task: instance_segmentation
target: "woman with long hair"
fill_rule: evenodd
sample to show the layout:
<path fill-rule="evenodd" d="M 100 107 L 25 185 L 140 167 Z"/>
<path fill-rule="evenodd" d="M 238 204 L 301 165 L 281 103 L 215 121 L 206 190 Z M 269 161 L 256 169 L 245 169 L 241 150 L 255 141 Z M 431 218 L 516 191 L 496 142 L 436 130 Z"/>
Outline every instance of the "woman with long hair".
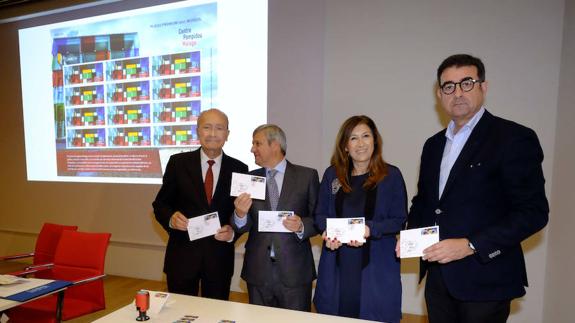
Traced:
<path fill-rule="evenodd" d="M 331 166 L 326 169 L 321 183 L 315 215 L 316 224 L 322 235 L 324 243 L 320 260 L 314 300 L 317 309 L 320 313 L 387 322 L 399 322 L 401 317 L 401 292 L 400 263 L 395 254 L 396 235 L 403 227 L 407 214 L 406 190 L 402 175 L 397 167 L 385 163 L 382 157 L 382 141 L 381 136 L 373 120 L 366 116 L 352 116 L 343 123 L 338 133 L 331 161 Z M 326 237 L 326 218 L 356 218 L 363 217 L 365 222 L 364 242 L 354 240 L 344 244 L 339 240 Z"/>

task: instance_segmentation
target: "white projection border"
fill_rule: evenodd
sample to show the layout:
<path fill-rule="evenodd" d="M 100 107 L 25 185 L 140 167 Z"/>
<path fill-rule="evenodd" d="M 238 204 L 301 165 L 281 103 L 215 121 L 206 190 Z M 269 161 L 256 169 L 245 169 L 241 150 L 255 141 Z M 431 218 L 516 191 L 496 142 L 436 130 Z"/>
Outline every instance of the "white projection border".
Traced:
<path fill-rule="evenodd" d="M 160 5 L 19 30 L 21 76 L 28 180 L 152 184 L 160 184 L 162 171 L 171 154 L 197 148 L 198 144 L 195 128 L 197 113 L 210 108 L 217 108 L 229 115 L 231 135 L 223 150 L 254 167 L 250 150 L 252 129 L 267 121 L 267 0 L 241 0 L 200 1 L 196 0 Z M 77 51 L 78 45 L 84 49 L 76 56 L 67 50 Z"/>

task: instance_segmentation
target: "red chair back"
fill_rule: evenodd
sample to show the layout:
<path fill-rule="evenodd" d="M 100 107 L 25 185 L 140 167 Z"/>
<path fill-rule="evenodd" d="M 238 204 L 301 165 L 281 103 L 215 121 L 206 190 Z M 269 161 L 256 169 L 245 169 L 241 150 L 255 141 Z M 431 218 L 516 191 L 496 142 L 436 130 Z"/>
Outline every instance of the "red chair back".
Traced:
<path fill-rule="evenodd" d="M 38 236 L 35 247 L 35 252 L 33 262 L 34 265 L 42 264 L 47 263 L 53 263 L 54 255 L 56 248 L 61 236 L 62 232 L 66 230 L 76 231 L 78 227 L 76 226 L 70 226 L 48 223 L 44 223 L 44 224 Z"/>
<path fill-rule="evenodd" d="M 63 232 L 54 257 L 54 266 L 52 270 L 52 279 L 75 281 L 95 276 L 104 274 L 105 257 L 111 234 L 107 233 L 93 233 L 67 231 Z M 66 292 L 66 296 L 72 299 L 81 300 L 86 302 L 92 304 L 92 310 L 99 310 L 105 308 L 105 299 L 102 279 L 96 281 L 70 288 Z"/>

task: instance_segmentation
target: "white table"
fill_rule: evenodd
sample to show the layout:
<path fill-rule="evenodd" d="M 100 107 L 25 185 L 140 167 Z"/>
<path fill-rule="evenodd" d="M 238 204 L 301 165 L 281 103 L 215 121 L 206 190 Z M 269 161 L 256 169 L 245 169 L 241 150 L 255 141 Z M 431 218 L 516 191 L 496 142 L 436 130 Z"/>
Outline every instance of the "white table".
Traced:
<path fill-rule="evenodd" d="M 217 300 L 176 294 L 171 293 L 169 298 L 166 304 L 159 314 L 147 313 L 150 318 L 150 320 L 144 322 L 154 323 L 159 322 L 173 322 L 187 315 L 195 315 L 199 317 L 192 323 L 218 323 L 222 320 L 230 320 L 236 323 L 298 323 L 302 322 L 325 323 L 347 323 L 374 322 L 372 321 L 360 320 L 320 314 L 283 309 L 226 301 Z M 93 322 L 106 323 L 138 322 L 135 319 L 138 315 L 135 305 L 132 303 Z"/>
<path fill-rule="evenodd" d="M 0 285 L 0 311 L 6 310 L 24 303 L 3 298 L 5 296 L 16 294 L 22 292 L 45 285 L 54 281 L 55 280 L 43 279 L 30 278 L 16 277 L 17 282 L 12 284 Z"/>
<path fill-rule="evenodd" d="M 0 298 L 0 312 L 4 311 L 13 307 L 15 307 L 23 303 L 18 302 L 2 298 Z"/>

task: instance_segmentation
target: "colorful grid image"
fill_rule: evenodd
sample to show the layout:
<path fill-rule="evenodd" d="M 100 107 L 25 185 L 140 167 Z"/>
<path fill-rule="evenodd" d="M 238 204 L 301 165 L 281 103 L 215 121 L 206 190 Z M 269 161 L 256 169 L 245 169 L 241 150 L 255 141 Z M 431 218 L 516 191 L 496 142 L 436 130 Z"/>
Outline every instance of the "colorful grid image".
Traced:
<path fill-rule="evenodd" d="M 133 79 L 144 78 L 149 77 L 149 59 L 150 58 L 146 57 L 132 59 L 111 61 L 106 63 L 106 76 L 107 80 L 118 80 Z"/>
<path fill-rule="evenodd" d="M 133 102 L 149 100 L 150 99 L 149 92 L 149 81 L 141 81 L 139 82 L 120 83 L 110 84 L 107 85 L 107 102 L 119 103 L 122 102 Z"/>
<path fill-rule="evenodd" d="M 84 108 L 70 109 L 66 110 L 66 126 L 69 127 L 94 126 L 105 125 L 105 116 L 104 107 L 92 107 L 90 108 Z"/>
<path fill-rule="evenodd" d="M 64 105 L 64 97 L 63 92 L 64 94 L 64 88 L 62 87 L 58 87 L 53 89 L 53 100 L 54 104 L 60 104 Z"/>
<path fill-rule="evenodd" d="M 166 103 L 160 103 L 154 104 L 153 108 L 153 112 L 154 116 L 153 121 L 157 123 L 170 122 L 188 122 L 197 120 L 200 113 L 201 107 L 201 100 L 195 100 L 193 101 L 172 102 Z"/>
<path fill-rule="evenodd" d="M 105 132 L 105 128 L 99 128 L 97 129 L 75 129 L 67 131 L 67 138 L 66 143 L 68 148 L 75 148 L 98 147 L 106 147 Z"/>
<path fill-rule="evenodd" d="M 108 124 L 114 125 L 133 124 L 150 123 L 150 104 L 137 104 L 135 105 L 113 106 L 108 107 Z"/>
<path fill-rule="evenodd" d="M 194 52 L 189 52 L 158 56 L 153 57 L 153 64 L 152 68 L 154 76 L 161 76 L 182 74 L 197 73 L 201 72 L 200 63 L 200 54 L 199 50 Z"/>
<path fill-rule="evenodd" d="M 96 63 L 94 64 L 89 64 L 69 66 L 64 66 L 64 76 L 66 85 L 87 84 L 97 82 L 103 82 L 103 63 Z"/>
<path fill-rule="evenodd" d="M 199 145 L 200 143 L 198 139 L 196 129 L 196 125 L 180 125 L 176 126 L 160 126 L 154 128 L 154 146 L 180 146 Z"/>
<path fill-rule="evenodd" d="M 63 86 L 63 72 L 60 68 L 60 70 L 53 70 L 52 73 L 52 84 L 54 89 L 56 89 Z"/>
<path fill-rule="evenodd" d="M 67 106 L 77 106 L 95 104 L 100 104 L 104 103 L 104 88 L 101 84 L 96 86 L 83 86 L 79 87 L 65 88 L 65 101 Z"/>
<path fill-rule="evenodd" d="M 149 146 L 151 145 L 150 136 L 150 127 L 123 127 L 121 128 L 110 128 L 108 132 L 108 145 L 111 147 L 128 147 L 132 146 L 136 147 Z"/>
<path fill-rule="evenodd" d="M 153 86 L 154 99 L 166 99 L 181 98 L 200 97 L 201 95 L 200 76 L 193 76 L 195 77 L 174 78 L 155 80 Z"/>
<path fill-rule="evenodd" d="M 66 110 L 63 104 L 61 103 L 55 103 L 54 106 L 55 128 L 55 135 L 57 140 L 61 140 L 63 143 L 65 140 L 66 133 L 65 120 L 65 110 Z"/>
<path fill-rule="evenodd" d="M 132 57 L 139 56 L 139 41 L 137 33 L 126 33 L 122 34 L 98 35 L 90 35 L 77 37 L 57 38 L 53 40 L 52 51 L 53 61 L 57 62 L 60 66 L 53 66 L 53 70 L 61 69 L 61 66 L 107 60 L 112 59 Z"/>

